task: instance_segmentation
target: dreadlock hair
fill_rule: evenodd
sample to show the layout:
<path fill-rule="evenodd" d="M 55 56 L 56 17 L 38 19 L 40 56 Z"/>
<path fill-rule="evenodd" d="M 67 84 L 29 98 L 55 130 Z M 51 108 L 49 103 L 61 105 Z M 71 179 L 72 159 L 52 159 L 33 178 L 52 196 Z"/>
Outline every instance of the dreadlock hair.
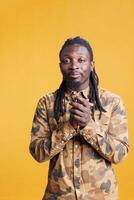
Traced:
<path fill-rule="evenodd" d="M 102 106 L 99 98 L 98 87 L 99 83 L 99 79 L 96 73 L 95 68 L 90 72 L 89 81 L 90 94 L 89 95 L 89 101 L 94 104 L 91 111 L 92 111 L 92 117 L 94 121 L 94 112 L 95 110 L 99 110 L 100 111 L 99 120 L 101 117 L 102 112 L 106 112 Z M 62 116 L 65 112 L 65 99 L 64 97 L 66 89 L 66 85 L 65 80 L 63 80 L 58 90 L 57 91 L 56 97 L 54 105 L 54 114 L 57 121 L 58 122 L 60 116 Z M 78 36 L 76 37 L 67 39 L 63 45 L 60 51 L 59 56 L 61 59 L 61 54 L 64 48 L 71 45 L 78 44 L 82 46 L 86 47 L 90 55 L 90 60 L 93 61 L 93 53 L 91 45 L 84 39 Z"/>

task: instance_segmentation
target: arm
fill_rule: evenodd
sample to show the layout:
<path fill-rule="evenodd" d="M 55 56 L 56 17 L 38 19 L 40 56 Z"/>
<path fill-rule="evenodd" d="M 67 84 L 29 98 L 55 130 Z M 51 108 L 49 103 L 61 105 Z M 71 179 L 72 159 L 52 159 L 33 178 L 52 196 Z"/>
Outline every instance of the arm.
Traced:
<path fill-rule="evenodd" d="M 46 106 L 46 102 L 45 97 L 44 97 L 39 100 L 34 116 L 31 132 L 31 139 L 29 147 L 29 151 L 36 161 L 41 162 L 47 161 L 63 150 L 63 149 L 66 144 L 76 133 L 75 129 L 71 126 L 70 122 L 68 121 L 61 125 L 60 128 L 58 125 L 57 129 L 52 132 L 50 130 L 48 119 Z"/>
<path fill-rule="evenodd" d="M 113 163 L 118 163 L 125 158 L 128 152 L 129 148 L 128 139 L 127 120 L 124 104 L 120 98 L 118 102 L 114 107 L 111 116 L 109 124 L 106 124 L 107 127 L 104 128 L 101 124 L 97 123 L 91 119 L 87 125 L 80 131 L 80 133 L 91 146 L 102 156 L 106 159 Z"/>

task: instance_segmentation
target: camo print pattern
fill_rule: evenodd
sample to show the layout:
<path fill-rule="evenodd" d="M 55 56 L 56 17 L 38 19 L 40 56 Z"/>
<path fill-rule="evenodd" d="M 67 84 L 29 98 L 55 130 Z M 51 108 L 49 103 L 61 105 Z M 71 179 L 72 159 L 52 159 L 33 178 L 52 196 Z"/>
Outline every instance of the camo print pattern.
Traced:
<path fill-rule="evenodd" d="M 29 149 L 32 156 L 39 162 L 50 160 L 48 178 L 48 183 L 42 200 L 118 200 L 118 189 L 116 177 L 112 167 L 112 163 L 117 164 L 125 158 L 129 150 L 128 135 L 126 113 L 121 97 L 111 92 L 101 88 L 99 88 L 99 94 L 102 105 L 107 112 L 103 112 L 100 121 L 99 118 L 99 111 L 95 111 L 95 121 L 91 120 L 86 127 L 78 131 L 73 128 L 69 122 L 70 113 L 69 113 L 71 97 L 71 91 L 68 91 L 65 95 L 66 113 L 60 119 L 58 125 L 54 117 L 54 103 L 57 91 L 46 95 L 40 98 L 34 115 L 31 133 L 31 139 Z M 88 94 L 88 88 L 80 93 L 87 99 Z"/>

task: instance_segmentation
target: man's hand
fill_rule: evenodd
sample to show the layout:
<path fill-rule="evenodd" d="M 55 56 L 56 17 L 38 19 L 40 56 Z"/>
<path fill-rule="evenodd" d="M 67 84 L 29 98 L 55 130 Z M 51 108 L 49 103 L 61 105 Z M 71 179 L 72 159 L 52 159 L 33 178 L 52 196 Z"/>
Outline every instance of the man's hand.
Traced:
<path fill-rule="evenodd" d="M 70 103 L 72 107 L 70 110 L 71 115 L 70 116 L 70 122 L 73 127 L 76 128 L 79 126 L 81 127 L 85 127 L 87 125 L 91 118 L 91 106 L 93 106 L 93 104 L 89 102 L 89 100 L 79 96 L 78 96 L 76 97 L 75 98 L 75 102 L 72 102 Z"/>

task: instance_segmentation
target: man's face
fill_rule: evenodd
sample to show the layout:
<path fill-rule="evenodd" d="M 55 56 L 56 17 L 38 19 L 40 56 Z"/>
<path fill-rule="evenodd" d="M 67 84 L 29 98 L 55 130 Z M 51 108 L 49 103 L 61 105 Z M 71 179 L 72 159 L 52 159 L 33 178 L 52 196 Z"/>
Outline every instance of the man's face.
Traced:
<path fill-rule="evenodd" d="M 88 50 L 84 46 L 76 44 L 72 45 L 70 45 L 63 49 L 60 59 L 60 68 L 63 75 L 63 79 L 64 79 L 67 85 L 70 89 L 79 90 L 81 90 L 85 88 L 89 85 L 89 76 L 92 69 L 93 71 L 93 67 L 90 60 L 90 55 Z"/>

